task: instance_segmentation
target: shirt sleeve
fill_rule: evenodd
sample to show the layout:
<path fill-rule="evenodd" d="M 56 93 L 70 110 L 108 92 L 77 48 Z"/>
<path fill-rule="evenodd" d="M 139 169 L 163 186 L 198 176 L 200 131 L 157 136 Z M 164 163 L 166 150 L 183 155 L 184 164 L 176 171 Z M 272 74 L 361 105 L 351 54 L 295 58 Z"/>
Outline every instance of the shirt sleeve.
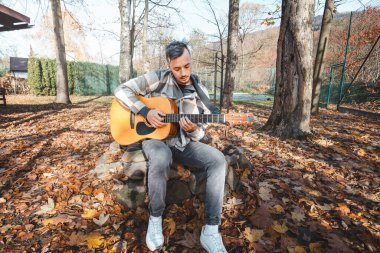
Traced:
<path fill-rule="evenodd" d="M 198 128 L 192 132 L 187 133 L 187 136 L 193 141 L 199 141 L 204 137 L 206 128 L 207 128 L 208 124 L 203 124 L 199 123 L 198 126 Z"/>
<path fill-rule="evenodd" d="M 147 106 L 143 102 L 138 99 L 138 95 L 144 96 L 152 91 L 158 87 L 159 83 L 159 78 L 156 72 L 154 70 L 153 72 L 149 72 L 141 76 L 131 79 L 126 82 L 119 85 L 114 91 L 115 97 L 133 112 L 137 114 L 141 110 Z"/>

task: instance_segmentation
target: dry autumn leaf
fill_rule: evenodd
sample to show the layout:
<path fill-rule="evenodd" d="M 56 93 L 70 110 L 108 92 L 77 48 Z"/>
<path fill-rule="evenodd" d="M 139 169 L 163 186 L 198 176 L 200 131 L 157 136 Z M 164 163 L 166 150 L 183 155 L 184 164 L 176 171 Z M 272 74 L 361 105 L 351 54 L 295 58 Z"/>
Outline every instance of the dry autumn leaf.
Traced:
<path fill-rule="evenodd" d="M 307 253 L 307 252 L 304 247 L 300 246 L 296 245 L 298 246 L 293 247 L 289 247 L 287 248 L 289 253 Z"/>
<path fill-rule="evenodd" d="M 73 246 L 85 245 L 86 238 L 83 234 L 79 232 L 79 233 L 72 232 L 69 238 L 69 241 L 67 243 L 68 245 Z"/>
<path fill-rule="evenodd" d="M 93 222 L 99 226 L 101 226 L 108 220 L 109 216 L 109 214 L 106 214 L 106 215 L 103 213 L 101 213 L 99 217 L 99 219 L 93 218 Z"/>
<path fill-rule="evenodd" d="M 48 226 L 50 224 L 57 225 L 55 224 L 63 223 L 72 222 L 72 219 L 66 215 L 61 215 L 51 218 L 43 220 L 43 222 L 42 222 L 44 226 Z"/>
<path fill-rule="evenodd" d="M 310 243 L 309 246 L 310 252 L 313 253 L 322 253 L 325 251 L 322 248 L 321 244 L 319 243 Z"/>
<path fill-rule="evenodd" d="M 88 248 L 90 249 L 94 249 L 98 248 L 102 246 L 104 242 L 104 237 L 98 233 L 93 233 L 86 236 L 85 239 L 87 242 Z"/>
<path fill-rule="evenodd" d="M 41 210 L 34 213 L 37 215 L 45 214 L 52 211 L 54 209 L 55 203 L 54 205 L 54 200 L 50 198 L 48 198 L 48 202 L 45 205 L 41 206 Z"/>
<path fill-rule="evenodd" d="M 302 212 L 298 211 L 293 211 L 295 212 L 291 212 L 292 218 L 294 221 L 299 222 L 303 222 L 305 218 L 305 216 Z"/>
<path fill-rule="evenodd" d="M 98 213 L 97 210 L 91 209 L 84 209 L 84 211 L 82 215 L 81 216 L 85 219 L 92 219 L 97 216 Z"/>
<path fill-rule="evenodd" d="M 199 233 L 195 231 L 192 233 L 186 231 L 184 235 L 185 239 L 177 242 L 175 243 L 184 246 L 188 248 L 196 248 L 199 243 Z"/>
<path fill-rule="evenodd" d="M 250 227 L 246 227 L 243 233 L 244 237 L 251 243 L 257 242 L 257 241 L 261 239 L 261 238 L 264 234 L 264 230 L 251 229 Z"/>
<path fill-rule="evenodd" d="M 281 224 L 277 222 L 279 221 L 274 221 L 273 225 L 272 223 L 272 228 L 277 232 L 282 234 L 287 232 L 288 230 L 288 228 L 285 221 Z"/>
<path fill-rule="evenodd" d="M 167 225 L 169 229 L 169 235 L 171 236 L 175 233 L 176 229 L 176 224 L 173 218 L 168 218 L 164 220 Z"/>
<path fill-rule="evenodd" d="M 259 190 L 259 194 L 260 198 L 264 200 L 264 201 L 268 201 L 274 196 L 271 194 L 271 190 L 269 188 L 265 187 L 260 187 Z"/>
<path fill-rule="evenodd" d="M 273 213 L 279 214 L 284 213 L 284 210 L 282 206 L 280 205 L 275 205 L 275 206 L 271 208 L 273 209 L 271 209 Z"/>

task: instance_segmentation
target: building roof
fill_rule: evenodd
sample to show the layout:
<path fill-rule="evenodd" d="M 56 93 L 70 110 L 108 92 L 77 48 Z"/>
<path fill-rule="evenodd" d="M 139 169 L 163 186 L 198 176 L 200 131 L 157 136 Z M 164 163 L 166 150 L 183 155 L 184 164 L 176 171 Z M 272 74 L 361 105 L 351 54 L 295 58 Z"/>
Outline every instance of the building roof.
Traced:
<path fill-rule="evenodd" d="M 0 5 L 0 32 L 7 31 L 17 30 L 22 29 L 30 28 L 33 26 L 31 25 L 30 24 L 30 18 L 7 7 L 1 4 Z"/>

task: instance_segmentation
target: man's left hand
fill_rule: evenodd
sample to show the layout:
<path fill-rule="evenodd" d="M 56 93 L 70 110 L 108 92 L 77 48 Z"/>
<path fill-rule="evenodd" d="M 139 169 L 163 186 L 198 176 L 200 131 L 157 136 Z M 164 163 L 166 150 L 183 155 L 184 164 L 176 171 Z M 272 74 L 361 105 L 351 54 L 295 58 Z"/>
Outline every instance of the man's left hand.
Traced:
<path fill-rule="evenodd" d="M 190 121 L 188 117 L 186 116 L 187 117 L 182 117 L 179 122 L 180 127 L 186 132 L 191 132 L 195 131 L 198 127 L 198 125 Z"/>

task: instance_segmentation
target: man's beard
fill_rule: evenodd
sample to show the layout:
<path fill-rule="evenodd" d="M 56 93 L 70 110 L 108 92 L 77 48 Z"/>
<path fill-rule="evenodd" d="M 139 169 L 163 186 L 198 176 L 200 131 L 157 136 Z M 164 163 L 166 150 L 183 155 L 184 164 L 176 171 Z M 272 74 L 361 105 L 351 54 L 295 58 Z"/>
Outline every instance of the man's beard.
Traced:
<path fill-rule="evenodd" d="M 185 76 L 187 77 L 181 77 L 178 81 L 178 83 L 183 85 L 188 83 L 189 81 L 189 76 Z"/>

